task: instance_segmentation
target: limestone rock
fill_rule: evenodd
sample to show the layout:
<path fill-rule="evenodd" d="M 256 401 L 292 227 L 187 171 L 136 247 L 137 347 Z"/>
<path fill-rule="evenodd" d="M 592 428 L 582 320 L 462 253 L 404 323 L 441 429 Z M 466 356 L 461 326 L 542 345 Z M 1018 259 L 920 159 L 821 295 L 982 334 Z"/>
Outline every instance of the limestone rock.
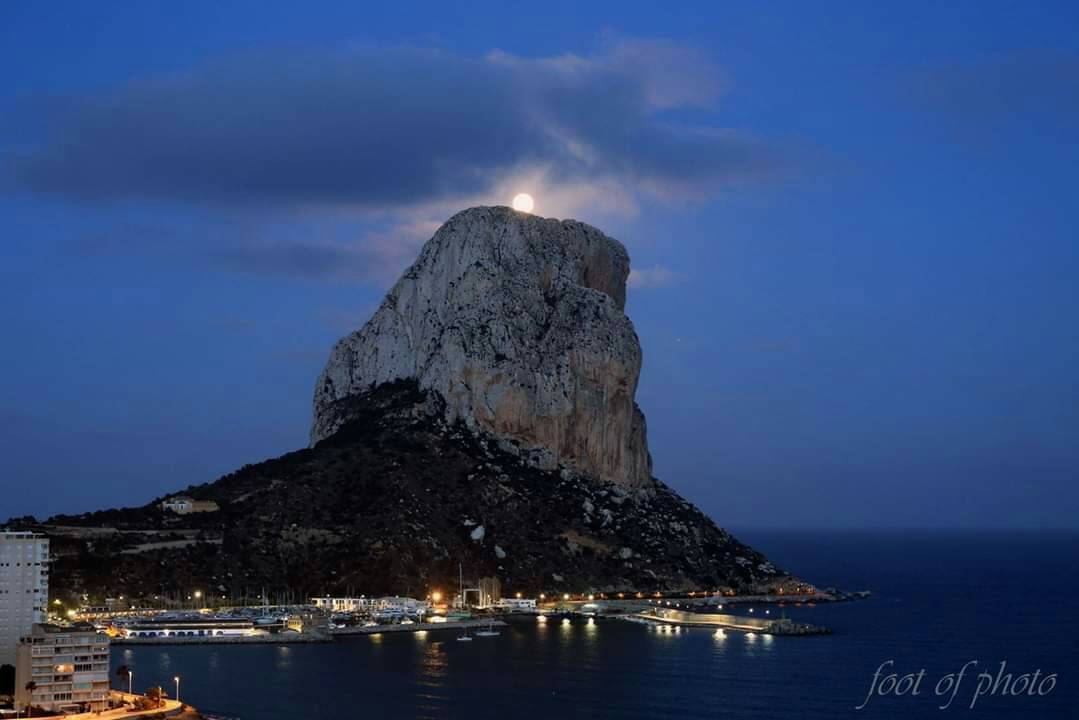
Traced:
<path fill-rule="evenodd" d="M 587 477 L 641 488 L 652 482 L 644 416 L 634 402 L 642 354 L 633 325 L 624 313 L 629 257 L 623 245 L 582 222 L 542 218 L 503 207 L 477 207 L 456 214 L 439 229 L 363 328 L 337 342 L 316 385 L 312 445 L 332 435 L 348 418 L 349 399 L 394 380 L 412 379 L 444 400 L 444 418 L 494 435 L 507 448 L 545 470 L 565 466 Z"/>

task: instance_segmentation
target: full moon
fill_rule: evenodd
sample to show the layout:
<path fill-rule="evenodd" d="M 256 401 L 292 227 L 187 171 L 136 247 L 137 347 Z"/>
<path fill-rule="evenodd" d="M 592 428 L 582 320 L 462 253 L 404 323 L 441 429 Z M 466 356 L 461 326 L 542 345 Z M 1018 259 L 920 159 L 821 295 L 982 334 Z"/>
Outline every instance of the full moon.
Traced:
<path fill-rule="evenodd" d="M 526 193 L 519 193 L 513 198 L 512 205 L 513 209 L 522 212 L 530 213 L 534 206 L 534 202 L 532 196 Z"/>

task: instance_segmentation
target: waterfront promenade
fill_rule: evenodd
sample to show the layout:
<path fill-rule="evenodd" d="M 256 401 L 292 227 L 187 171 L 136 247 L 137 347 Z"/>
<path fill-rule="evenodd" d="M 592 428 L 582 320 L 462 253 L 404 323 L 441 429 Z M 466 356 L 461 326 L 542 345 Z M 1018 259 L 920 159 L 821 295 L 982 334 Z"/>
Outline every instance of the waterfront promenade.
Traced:
<path fill-rule="evenodd" d="M 129 708 L 123 707 L 101 712 L 89 712 L 65 715 L 63 720 L 114 720 L 120 718 L 143 718 L 153 716 L 177 717 L 184 714 L 184 704 L 172 699 L 165 699 L 161 707 L 149 709 L 144 711 L 133 711 Z M 113 690 L 111 693 L 114 698 L 122 698 L 130 703 L 144 696 L 130 694 Z"/>
<path fill-rule="evenodd" d="M 235 644 L 284 644 L 329 642 L 332 638 L 320 630 L 308 630 L 302 633 L 295 632 L 281 633 L 267 633 L 263 635 L 223 636 L 197 636 L 118 637 L 111 640 L 112 645 L 170 645 Z"/>

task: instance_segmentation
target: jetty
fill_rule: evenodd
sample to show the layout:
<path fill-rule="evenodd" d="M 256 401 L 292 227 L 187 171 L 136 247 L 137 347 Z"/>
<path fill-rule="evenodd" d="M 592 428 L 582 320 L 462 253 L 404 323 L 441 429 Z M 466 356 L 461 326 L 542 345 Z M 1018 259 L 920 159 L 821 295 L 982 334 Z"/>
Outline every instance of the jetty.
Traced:
<path fill-rule="evenodd" d="M 666 625 L 692 626 L 734 630 L 750 633 L 789 636 L 825 635 L 833 633 L 829 628 L 803 623 L 797 623 L 786 618 L 766 619 L 722 613 L 694 613 L 677 610 L 657 609 L 635 613 L 629 616 L 644 621 Z"/>

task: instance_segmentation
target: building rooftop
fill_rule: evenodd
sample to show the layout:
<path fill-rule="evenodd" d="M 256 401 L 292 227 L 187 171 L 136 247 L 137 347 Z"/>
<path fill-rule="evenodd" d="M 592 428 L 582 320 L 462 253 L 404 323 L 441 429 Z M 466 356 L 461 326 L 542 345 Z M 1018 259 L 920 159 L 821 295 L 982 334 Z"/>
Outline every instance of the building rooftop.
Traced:
<path fill-rule="evenodd" d="M 92 632 L 96 634 L 97 630 L 93 624 L 84 622 L 76 622 L 69 625 L 59 625 L 50 623 L 40 624 L 34 624 L 32 632 L 34 635 L 55 634 L 78 632 Z"/>
<path fill-rule="evenodd" d="M 28 539 L 37 538 L 44 539 L 47 537 L 43 534 L 32 531 L 15 530 L 11 530 L 4 528 L 0 528 L 0 534 L 6 539 Z"/>

